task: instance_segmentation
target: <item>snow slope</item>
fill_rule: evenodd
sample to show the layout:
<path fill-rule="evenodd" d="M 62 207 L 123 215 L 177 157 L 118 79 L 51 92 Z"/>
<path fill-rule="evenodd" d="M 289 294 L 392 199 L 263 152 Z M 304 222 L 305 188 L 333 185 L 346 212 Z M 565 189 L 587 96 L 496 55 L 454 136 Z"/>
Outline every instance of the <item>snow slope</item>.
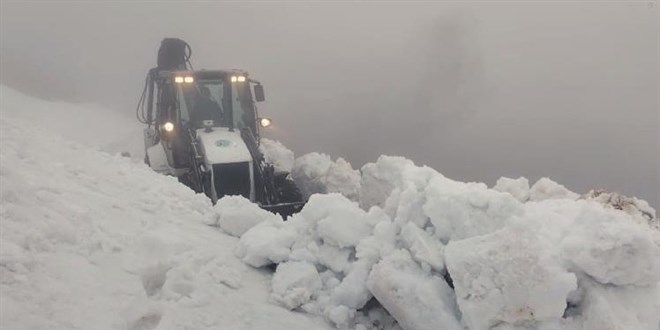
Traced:
<path fill-rule="evenodd" d="M 0 104 L 3 114 L 9 114 L 14 118 L 20 119 L 35 129 L 45 129 L 58 134 L 69 140 L 75 141 L 95 149 L 112 153 L 129 152 L 136 160 L 143 161 L 144 147 L 142 140 L 142 126 L 132 117 L 123 115 L 92 104 L 72 104 L 61 102 L 47 101 L 34 98 L 0 84 Z"/>
<path fill-rule="evenodd" d="M 63 138 L 48 129 L 60 129 L 58 115 L 66 117 L 77 111 L 68 112 L 63 104 L 55 105 L 26 97 L 2 87 L 2 106 L 0 114 L 0 274 L 0 329 L 323 329 L 328 327 L 324 321 L 305 314 L 291 312 L 269 302 L 269 273 L 246 266 L 234 256 L 233 249 L 238 240 L 210 226 L 219 215 L 207 198 L 195 194 L 172 178 L 156 174 L 145 166 L 118 155 L 114 156 Z M 42 106 L 53 110 L 51 126 L 45 128 L 37 117 Z M 67 134 L 85 134 L 67 130 Z"/>
<path fill-rule="evenodd" d="M 334 327 L 344 329 L 480 329 L 655 330 L 660 327 L 660 233 L 654 210 L 642 200 L 596 190 L 581 196 L 544 177 L 530 187 L 527 179 L 500 179 L 492 190 L 482 183 L 460 183 L 404 158 L 383 156 L 355 171 L 347 161 L 312 152 L 295 160 L 292 153 L 276 141 L 267 141 L 261 148 L 280 169 L 288 169 L 309 200 L 304 209 L 286 222 L 240 197 L 224 197 L 213 207 L 205 197 L 196 195 L 172 178 L 157 175 L 139 162 L 105 152 L 127 149 L 123 136 L 131 130 L 101 133 L 103 124 L 128 120 L 81 107 L 38 101 L 2 87 L 0 102 L 0 329 L 320 329 Z M 263 266 L 277 264 L 275 273 Z M 92 121 L 74 124 L 81 117 Z"/>

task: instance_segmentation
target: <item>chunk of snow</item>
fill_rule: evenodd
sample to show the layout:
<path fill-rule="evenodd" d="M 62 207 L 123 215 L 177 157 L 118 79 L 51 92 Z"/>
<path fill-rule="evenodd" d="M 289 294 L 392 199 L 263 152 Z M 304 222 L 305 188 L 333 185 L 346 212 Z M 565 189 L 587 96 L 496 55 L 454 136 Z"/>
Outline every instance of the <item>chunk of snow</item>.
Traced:
<path fill-rule="evenodd" d="M 394 188 L 402 186 L 403 182 L 402 173 L 406 167 L 414 166 L 413 162 L 402 157 L 380 156 L 376 163 L 369 163 L 364 165 L 361 170 L 361 189 L 359 197 L 360 205 L 365 209 L 375 206 L 383 207 L 387 199 L 390 195 Z"/>
<path fill-rule="evenodd" d="M 561 247 L 566 259 L 577 269 L 587 274 L 603 284 L 626 285 L 650 285 L 658 282 L 660 271 L 660 246 L 654 243 L 654 237 L 658 232 L 638 223 L 628 214 L 605 209 L 594 203 L 584 203 L 582 211 L 578 216 L 571 230 L 562 242 Z"/>
<path fill-rule="evenodd" d="M 281 143 L 278 141 L 271 140 L 266 138 L 261 138 L 259 149 L 264 156 L 265 161 L 273 165 L 275 173 L 280 173 L 284 172 L 288 173 L 292 170 L 294 162 L 294 153 Z"/>
<path fill-rule="evenodd" d="M 218 201 L 214 207 L 216 214 L 213 224 L 219 226 L 222 230 L 231 235 L 237 237 L 241 237 L 246 231 L 260 223 L 266 221 L 283 222 L 282 218 L 272 213 L 262 209 L 242 196 L 225 196 Z"/>
<path fill-rule="evenodd" d="M 444 244 L 451 240 L 462 239 L 489 233 L 499 229 L 511 222 L 514 217 L 523 213 L 522 204 L 515 199 L 509 194 L 488 189 L 483 183 L 463 183 L 447 179 L 441 176 L 432 178 L 426 191 L 426 200 L 424 209 L 435 229 L 435 234 Z"/>
<path fill-rule="evenodd" d="M 440 272 L 444 270 L 444 264 L 443 255 L 444 245 L 439 240 L 435 239 L 429 234 L 412 223 L 408 223 L 401 229 L 401 239 L 404 243 L 405 247 L 409 250 L 414 260 L 415 260 L 421 264 L 426 264 L 436 271 Z"/>
<path fill-rule="evenodd" d="M 271 222 L 262 222 L 249 230 L 242 235 L 235 250 L 236 256 L 248 264 L 254 267 L 260 267 L 275 263 L 279 263 L 286 260 L 290 252 L 290 248 L 296 239 L 296 232 L 285 229 L 282 224 Z"/>
<path fill-rule="evenodd" d="M 332 210 L 317 223 L 318 236 L 326 242 L 340 248 L 349 247 L 355 247 L 361 239 L 371 234 L 372 227 L 366 220 L 366 212 L 359 208 L 356 203 L 348 202 L 343 196 L 336 194 L 325 195 L 322 207 Z"/>
<path fill-rule="evenodd" d="M 369 289 L 380 302 L 396 319 L 405 330 L 430 330 L 440 328 L 454 330 L 459 330 L 463 328 L 457 318 L 459 314 L 455 301 L 454 294 L 442 277 L 434 276 L 423 271 L 412 259 L 408 251 L 398 250 L 375 265 L 369 276 L 367 284 Z"/>
<path fill-rule="evenodd" d="M 530 195 L 530 188 L 528 180 L 526 178 L 522 177 L 515 179 L 504 177 L 502 177 L 497 180 L 496 185 L 492 188 L 497 191 L 509 193 L 520 202 L 525 202 L 529 199 Z"/>
<path fill-rule="evenodd" d="M 565 199 L 576 200 L 579 196 L 579 195 L 569 190 L 562 185 L 548 178 L 545 177 L 538 180 L 530 189 L 529 201 L 540 201 L 548 199 Z"/>
<path fill-rule="evenodd" d="M 581 314 L 579 319 L 582 323 L 582 329 L 591 329 L 614 330 L 625 329 L 648 330 L 657 330 L 660 324 L 660 291 L 657 283 L 646 286 L 602 286 L 592 282 L 588 278 L 580 281 L 580 283 L 584 290 L 584 296 L 579 303 Z"/>
<path fill-rule="evenodd" d="M 348 162 L 339 157 L 334 163 L 328 155 L 316 153 L 310 153 L 296 159 L 291 172 L 292 178 L 305 198 L 317 193 L 340 193 L 350 199 L 356 201 L 358 200 L 360 188 L 360 175 L 358 171 L 354 170 Z"/>
<path fill-rule="evenodd" d="M 355 310 L 352 310 L 345 306 L 330 306 L 325 313 L 328 320 L 332 322 L 337 328 L 342 329 L 348 328 L 351 321 L 355 315 Z"/>
<path fill-rule="evenodd" d="M 321 289 L 321 280 L 315 266 L 305 261 L 292 261 L 280 263 L 277 268 L 272 280 L 272 289 L 271 298 L 280 304 L 290 309 L 295 309 L 309 301 L 313 295 L 317 294 L 317 291 Z"/>
<path fill-rule="evenodd" d="M 472 330 L 488 329 L 501 322 L 513 325 L 519 325 L 531 322 L 558 319 L 563 315 L 568 294 L 577 288 L 576 276 L 562 268 L 558 259 L 550 253 L 551 249 L 525 230 L 506 228 L 490 234 L 451 242 L 445 248 L 446 263 L 455 287 L 457 299 L 465 324 Z"/>
<path fill-rule="evenodd" d="M 366 286 L 368 276 L 371 269 L 371 264 L 367 261 L 364 262 L 356 262 L 348 273 L 335 288 L 334 287 L 331 293 L 331 302 L 336 305 L 342 306 L 346 306 L 353 309 L 357 309 L 361 308 L 370 300 L 372 296 Z"/>

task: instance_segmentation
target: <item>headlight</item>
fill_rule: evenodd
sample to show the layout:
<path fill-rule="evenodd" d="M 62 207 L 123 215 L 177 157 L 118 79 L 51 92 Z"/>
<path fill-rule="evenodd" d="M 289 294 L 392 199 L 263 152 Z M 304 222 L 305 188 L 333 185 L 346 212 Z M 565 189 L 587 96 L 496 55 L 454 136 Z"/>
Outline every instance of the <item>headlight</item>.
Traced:
<path fill-rule="evenodd" d="M 244 76 L 231 76 L 230 80 L 232 81 L 230 82 L 244 82 L 246 81 L 246 77 Z"/>
<path fill-rule="evenodd" d="M 260 118 L 259 120 L 261 127 L 265 127 L 263 128 L 270 126 L 272 123 L 271 119 L 263 117 L 264 118 Z"/>
<path fill-rule="evenodd" d="M 174 124 L 170 122 L 166 122 L 162 127 L 165 131 L 169 132 L 173 131 L 174 127 Z"/>
<path fill-rule="evenodd" d="M 175 83 L 183 83 L 184 81 L 184 77 L 178 76 L 177 75 L 174 79 Z"/>
<path fill-rule="evenodd" d="M 195 79 L 191 76 L 187 76 L 184 78 L 184 82 L 187 83 L 192 83 L 194 80 Z"/>

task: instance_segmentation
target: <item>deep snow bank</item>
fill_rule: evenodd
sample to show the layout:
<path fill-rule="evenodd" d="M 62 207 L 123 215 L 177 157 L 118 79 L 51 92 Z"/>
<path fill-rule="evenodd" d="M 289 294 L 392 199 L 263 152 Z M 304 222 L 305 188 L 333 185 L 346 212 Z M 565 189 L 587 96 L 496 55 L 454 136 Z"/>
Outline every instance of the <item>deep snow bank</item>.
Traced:
<path fill-rule="evenodd" d="M 237 240 L 209 226 L 232 212 L 229 207 L 217 211 L 205 196 L 195 194 L 173 178 L 158 175 L 145 166 L 118 155 L 114 156 L 62 138 L 48 130 L 58 131 L 61 117 L 55 116 L 47 127 L 33 117 L 32 110 L 42 106 L 57 111 L 65 105 L 49 105 L 45 102 L 24 97 L 22 107 L 17 103 L 7 108 L 7 90 L 3 89 L 0 117 L 0 328 L 8 329 L 322 329 L 327 327 L 325 322 L 300 313 L 292 313 L 269 302 L 268 275 L 245 265 L 232 254 Z M 64 133 L 85 138 L 86 127 L 70 126 L 84 131 Z M 238 225 L 233 233 L 240 234 L 242 229 Z"/>
<path fill-rule="evenodd" d="M 113 154 L 127 152 L 136 160 L 142 161 L 144 154 L 144 146 L 142 140 L 142 128 L 130 111 L 117 112 L 90 104 L 74 104 L 41 100 L 32 97 L 0 84 L 0 108 L 4 114 L 11 115 L 12 118 L 20 119 L 27 124 L 26 128 L 36 130 L 46 129 L 69 140 Z"/>
<path fill-rule="evenodd" d="M 419 167 L 404 158 L 384 156 L 356 171 L 323 155 L 311 154 L 295 160 L 293 178 L 309 192 L 349 192 L 342 194 L 312 194 L 305 208 L 286 222 L 276 219 L 265 220 L 242 234 L 235 254 L 254 268 L 278 263 L 272 283 L 272 300 L 282 306 L 321 315 L 340 328 L 381 328 L 385 325 L 414 329 L 627 329 L 656 330 L 660 324 L 658 281 L 660 277 L 660 236 L 654 211 L 646 202 L 613 194 L 591 193 L 581 196 L 544 177 L 530 188 L 526 179 L 500 179 L 493 190 L 480 183 L 466 183 L 449 180 L 429 167 Z M 400 322 L 396 326 L 383 307 Z"/>

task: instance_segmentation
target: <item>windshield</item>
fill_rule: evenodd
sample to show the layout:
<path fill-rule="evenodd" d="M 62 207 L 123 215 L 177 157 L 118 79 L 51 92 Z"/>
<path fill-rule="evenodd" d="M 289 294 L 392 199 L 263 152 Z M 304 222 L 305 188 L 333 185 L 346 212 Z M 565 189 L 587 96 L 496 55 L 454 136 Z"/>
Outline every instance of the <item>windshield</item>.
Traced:
<path fill-rule="evenodd" d="M 248 126 L 252 128 L 254 133 L 254 124 L 256 121 L 252 98 L 248 82 L 238 82 L 236 83 L 232 83 L 232 107 L 234 110 L 233 115 L 234 127 L 241 128 Z"/>
<path fill-rule="evenodd" d="M 248 82 L 233 83 L 221 78 L 214 79 L 198 79 L 193 83 L 184 83 L 176 84 L 177 86 L 181 122 L 190 124 L 194 127 L 204 127 L 204 121 L 213 120 L 213 126 L 220 127 L 229 127 L 229 119 L 231 118 L 233 123 L 233 127 L 240 129 L 249 125 L 254 130 L 255 116 Z"/>
<path fill-rule="evenodd" d="M 205 120 L 214 120 L 214 126 L 224 126 L 225 109 L 224 102 L 225 89 L 223 80 L 203 80 L 193 83 L 177 84 L 178 96 L 180 112 L 180 118 L 182 122 L 188 122 L 198 127 L 202 127 Z"/>

